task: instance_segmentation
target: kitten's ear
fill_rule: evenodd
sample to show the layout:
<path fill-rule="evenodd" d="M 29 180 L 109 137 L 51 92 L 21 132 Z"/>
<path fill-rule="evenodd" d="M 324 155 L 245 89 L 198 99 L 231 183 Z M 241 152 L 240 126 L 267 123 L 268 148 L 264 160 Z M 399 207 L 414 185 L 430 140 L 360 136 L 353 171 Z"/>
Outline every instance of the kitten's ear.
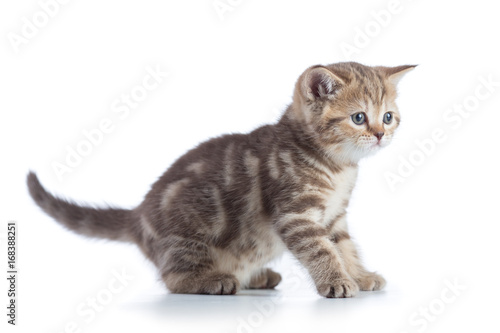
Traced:
<path fill-rule="evenodd" d="M 401 65 L 403 66 L 391 67 L 379 67 L 379 68 L 383 73 L 388 80 L 394 85 L 397 85 L 401 78 L 406 74 L 414 69 L 418 65 Z"/>
<path fill-rule="evenodd" d="M 329 99 L 333 98 L 338 90 L 345 84 L 343 80 L 326 68 L 321 66 L 317 66 L 309 69 L 305 74 L 304 79 L 302 83 L 302 91 L 305 98 L 312 101 L 320 100 L 325 99 Z"/>

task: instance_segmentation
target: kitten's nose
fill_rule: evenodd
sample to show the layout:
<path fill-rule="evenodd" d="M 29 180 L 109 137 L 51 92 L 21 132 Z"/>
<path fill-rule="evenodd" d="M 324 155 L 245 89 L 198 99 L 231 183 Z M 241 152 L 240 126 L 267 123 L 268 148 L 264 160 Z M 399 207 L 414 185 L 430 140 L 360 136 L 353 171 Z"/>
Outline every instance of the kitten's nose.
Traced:
<path fill-rule="evenodd" d="M 384 132 L 378 132 L 374 134 L 377 138 L 379 141 L 380 141 L 384 134 Z"/>

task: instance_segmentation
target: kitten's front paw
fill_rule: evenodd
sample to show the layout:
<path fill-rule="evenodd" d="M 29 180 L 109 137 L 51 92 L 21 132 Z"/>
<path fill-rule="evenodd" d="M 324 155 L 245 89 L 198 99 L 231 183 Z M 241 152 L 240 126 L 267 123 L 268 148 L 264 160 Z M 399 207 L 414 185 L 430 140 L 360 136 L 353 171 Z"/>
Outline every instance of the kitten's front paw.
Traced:
<path fill-rule="evenodd" d="M 318 292 L 323 296 L 329 298 L 349 298 L 355 296 L 359 290 L 359 286 L 356 282 L 349 278 L 340 278 L 334 280 L 327 284 L 318 287 Z"/>
<path fill-rule="evenodd" d="M 386 280 L 380 275 L 376 273 L 367 273 L 361 277 L 357 279 L 357 282 L 361 290 L 366 291 L 372 291 L 381 290 L 386 284 Z"/>

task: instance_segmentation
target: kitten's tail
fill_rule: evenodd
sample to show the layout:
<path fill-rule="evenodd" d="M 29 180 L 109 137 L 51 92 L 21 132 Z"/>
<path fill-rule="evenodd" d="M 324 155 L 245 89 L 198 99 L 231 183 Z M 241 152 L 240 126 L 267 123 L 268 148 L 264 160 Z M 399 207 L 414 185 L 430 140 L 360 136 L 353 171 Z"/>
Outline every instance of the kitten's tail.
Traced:
<path fill-rule="evenodd" d="M 101 209 L 92 207 L 80 206 L 72 202 L 58 198 L 46 191 L 39 181 L 35 173 L 30 172 L 27 177 L 27 183 L 30 194 L 33 199 L 45 212 L 67 228 L 77 233 L 91 237 L 104 238 L 115 240 L 128 241 L 132 241 L 130 234 L 130 227 L 134 221 L 133 211 L 131 210 L 108 208 Z"/>

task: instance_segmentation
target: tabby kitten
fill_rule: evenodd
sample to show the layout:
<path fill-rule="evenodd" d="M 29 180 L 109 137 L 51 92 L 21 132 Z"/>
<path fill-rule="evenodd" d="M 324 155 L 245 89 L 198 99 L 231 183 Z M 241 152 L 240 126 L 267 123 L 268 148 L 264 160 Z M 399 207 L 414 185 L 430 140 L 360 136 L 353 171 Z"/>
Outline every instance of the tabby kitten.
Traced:
<path fill-rule="evenodd" d="M 156 182 L 141 204 L 133 210 L 86 207 L 55 197 L 44 189 L 34 173 L 29 173 L 27 180 L 31 196 L 43 210 L 67 228 L 83 235 L 136 243 L 147 257 L 156 265 L 167 288 L 174 293 L 213 294 L 234 294 L 241 288 L 273 288 L 280 282 L 281 276 L 264 265 L 288 249 L 310 273 L 320 295 L 327 297 L 352 297 L 360 290 L 380 290 L 385 284 L 384 278 L 363 268 L 347 229 L 346 210 L 357 176 L 359 160 L 389 144 L 400 121 L 400 116 L 395 102 L 397 81 L 415 66 L 383 67 L 370 67 L 351 62 L 309 67 L 297 80 L 292 102 L 277 124 L 260 127 L 248 134 L 226 135 L 204 142 L 177 160 Z"/>

